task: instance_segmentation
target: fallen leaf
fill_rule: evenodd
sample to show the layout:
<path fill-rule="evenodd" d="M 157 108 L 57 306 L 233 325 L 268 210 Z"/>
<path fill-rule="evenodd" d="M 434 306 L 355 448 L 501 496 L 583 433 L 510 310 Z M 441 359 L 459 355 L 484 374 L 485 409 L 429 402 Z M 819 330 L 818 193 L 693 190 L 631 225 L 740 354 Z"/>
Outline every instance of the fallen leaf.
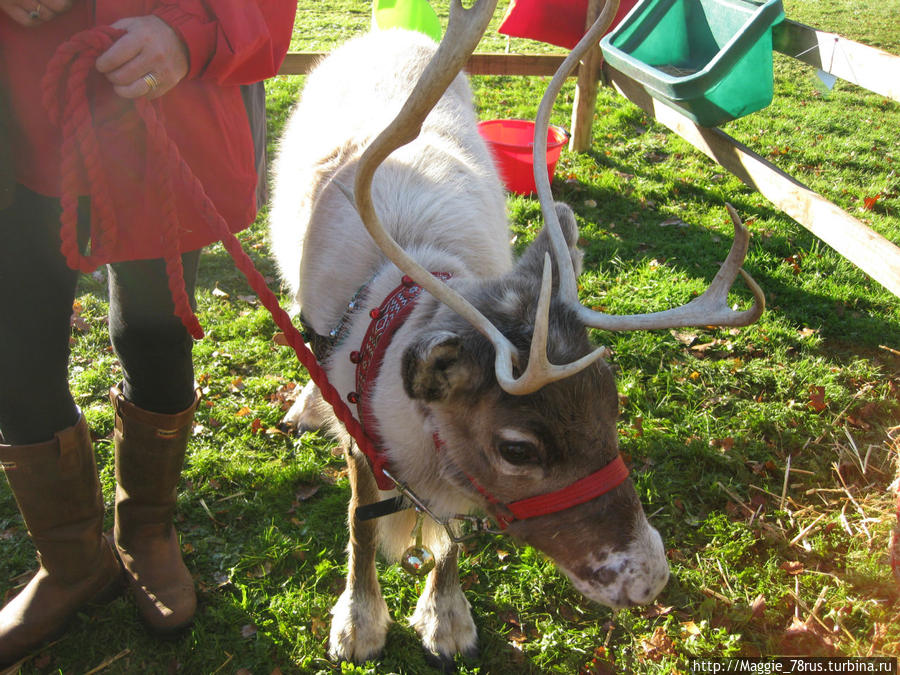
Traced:
<path fill-rule="evenodd" d="M 797 616 L 792 616 L 791 624 L 783 634 L 781 647 L 779 651 L 782 655 L 789 656 L 793 655 L 812 656 L 830 656 L 835 654 L 833 641 L 812 618 L 802 622 Z"/>
<path fill-rule="evenodd" d="M 635 429 L 635 433 L 636 437 L 643 437 L 643 417 L 635 417 L 632 422 L 632 428 Z"/>
<path fill-rule="evenodd" d="M 245 385 L 241 377 L 238 377 L 232 380 L 230 388 L 233 393 L 239 392 L 245 388 Z"/>
<path fill-rule="evenodd" d="M 507 635 L 507 639 L 510 643 L 517 644 L 521 644 L 527 642 L 528 638 L 524 631 L 517 627 L 513 627 Z"/>
<path fill-rule="evenodd" d="M 713 439 L 709 441 L 709 445 L 712 447 L 718 448 L 723 454 L 729 452 L 733 447 L 735 441 L 733 437 L 727 437 L 722 439 Z"/>
<path fill-rule="evenodd" d="M 764 594 L 759 594 L 750 605 L 751 613 L 751 617 L 754 619 L 763 619 L 766 606 L 766 600 Z"/>
<path fill-rule="evenodd" d="M 681 628 L 682 632 L 689 636 L 698 636 L 701 634 L 701 630 L 694 621 L 690 620 L 681 623 Z"/>
<path fill-rule="evenodd" d="M 248 638 L 256 634 L 257 630 L 256 626 L 252 624 L 245 624 L 241 629 L 241 636 L 244 638 Z"/>
<path fill-rule="evenodd" d="M 295 497 L 299 501 L 306 501 L 316 494 L 320 490 L 320 485 L 316 484 L 302 484 L 296 487 Z"/>
<path fill-rule="evenodd" d="M 684 331 L 670 330 L 670 334 L 679 342 L 689 347 L 696 343 L 698 336 L 698 334 Z"/>
<path fill-rule="evenodd" d="M 674 606 L 664 606 L 657 603 L 649 607 L 641 613 L 642 618 L 650 619 L 668 615 L 674 610 Z"/>
<path fill-rule="evenodd" d="M 863 201 L 864 202 L 863 209 L 869 211 L 871 211 L 882 196 L 882 194 L 880 193 L 873 196 L 865 197 Z"/>
<path fill-rule="evenodd" d="M 620 671 L 610 657 L 605 647 L 601 646 L 595 648 L 592 659 L 580 669 L 579 675 L 617 675 Z"/>
<path fill-rule="evenodd" d="M 802 256 L 799 254 L 795 254 L 783 259 L 793 268 L 794 275 L 798 275 L 802 272 L 799 264 Z"/>
<path fill-rule="evenodd" d="M 78 314 L 73 314 L 70 321 L 70 326 L 79 332 L 86 333 L 90 331 L 90 325 L 88 321 Z"/>
<path fill-rule="evenodd" d="M 297 384 L 294 382 L 287 382 L 269 396 L 269 401 L 277 405 L 281 410 L 286 411 L 290 409 L 297 397 Z"/>
<path fill-rule="evenodd" d="M 215 288 L 210 293 L 215 297 L 221 298 L 225 299 L 230 297 L 230 294 L 225 291 L 221 290 L 216 282 Z"/>
<path fill-rule="evenodd" d="M 802 563 L 798 561 L 786 561 L 780 564 L 779 568 L 783 570 L 788 574 L 794 576 L 798 575 L 804 572 L 804 567 Z"/>
<path fill-rule="evenodd" d="M 823 386 L 811 385 L 808 392 L 810 392 L 808 406 L 816 412 L 821 412 L 827 409 L 827 405 L 825 401 L 825 389 Z"/>
<path fill-rule="evenodd" d="M 644 653 L 644 657 L 656 662 L 660 661 L 665 656 L 672 656 L 676 655 L 676 651 L 674 647 L 674 643 L 667 633 L 665 627 L 659 625 L 650 637 L 641 639 L 640 646 Z"/>
<path fill-rule="evenodd" d="M 690 346 L 691 351 L 696 353 L 703 354 L 714 347 L 718 347 L 722 344 L 722 340 L 716 339 L 708 343 L 699 344 L 695 344 Z"/>
<path fill-rule="evenodd" d="M 248 415 L 252 413 L 252 410 L 247 406 L 243 406 L 234 414 L 238 417 L 243 417 Z"/>

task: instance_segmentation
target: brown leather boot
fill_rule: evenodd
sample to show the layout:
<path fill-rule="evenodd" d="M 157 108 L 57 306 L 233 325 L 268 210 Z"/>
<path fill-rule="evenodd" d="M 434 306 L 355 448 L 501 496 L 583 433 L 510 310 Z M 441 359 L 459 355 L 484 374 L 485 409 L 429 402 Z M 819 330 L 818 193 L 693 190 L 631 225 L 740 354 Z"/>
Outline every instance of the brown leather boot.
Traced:
<path fill-rule="evenodd" d="M 196 607 L 196 597 L 193 580 L 182 559 L 178 537 L 173 524 L 176 501 L 176 492 L 199 395 L 188 409 L 176 414 L 159 414 L 144 410 L 127 401 L 118 387 L 110 389 L 110 398 L 115 408 L 115 458 L 117 486 L 115 508 L 115 544 L 142 619 L 150 629 L 160 633 L 174 632 L 188 626 L 193 619 Z"/>
<path fill-rule="evenodd" d="M 121 570 L 114 554 L 102 534 L 104 508 L 91 439 L 86 421 L 82 416 L 74 426 L 57 433 L 52 440 L 37 444 L 13 446 L 0 444 L 0 461 L 38 553 L 40 569 L 23 590 L 0 611 L 0 666 L 14 663 L 43 642 L 62 632 L 67 621 L 85 604 L 112 599 L 121 589 Z"/>

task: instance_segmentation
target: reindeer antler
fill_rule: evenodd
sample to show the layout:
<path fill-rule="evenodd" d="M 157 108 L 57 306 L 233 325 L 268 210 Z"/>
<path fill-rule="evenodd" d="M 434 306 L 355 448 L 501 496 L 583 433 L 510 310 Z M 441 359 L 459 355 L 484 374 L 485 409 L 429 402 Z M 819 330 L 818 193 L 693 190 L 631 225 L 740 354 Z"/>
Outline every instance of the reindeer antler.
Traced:
<path fill-rule="evenodd" d="M 745 326 L 757 320 L 766 306 L 763 292 L 753 279 L 741 267 L 749 244 L 749 233 L 732 207 L 725 204 L 735 227 L 735 238 L 728 256 L 706 291 L 700 296 L 680 307 L 655 313 L 635 315 L 609 315 L 590 310 L 582 305 L 578 299 L 575 273 L 553 202 L 546 166 L 547 131 L 551 111 L 565 79 L 587 50 L 596 44 L 607 29 L 618 7 L 618 0 L 607 0 L 603 10 L 587 33 L 564 61 L 547 87 L 536 117 L 533 152 L 534 174 L 538 197 L 560 272 L 559 295 L 561 300 L 575 309 L 580 319 L 588 326 L 609 330 L 632 330 L 711 325 L 730 326 Z M 732 311 L 727 304 L 727 293 L 739 272 L 754 295 L 754 304 L 750 309 L 742 312 Z"/>
<path fill-rule="evenodd" d="M 518 361 L 518 350 L 489 320 L 455 290 L 438 280 L 407 254 L 382 226 L 375 212 L 371 191 L 375 170 L 393 151 L 417 137 L 427 116 L 464 65 L 482 36 L 496 6 L 496 0 L 479 0 L 471 9 L 464 9 L 460 0 L 451 0 L 448 28 L 441 43 L 397 117 L 372 142 L 363 153 L 357 169 L 353 198 L 364 225 L 379 247 L 391 261 L 436 298 L 456 311 L 491 341 L 495 348 L 495 370 L 499 385 L 508 393 L 521 395 L 535 391 L 548 382 L 568 376 L 602 356 L 601 352 L 564 366 L 554 366 L 546 360 L 546 336 L 549 313 L 551 280 L 550 259 L 546 258 L 538 314 L 544 316 L 543 329 L 536 328 L 536 343 L 542 343 L 543 358 L 535 358 L 534 342 L 527 370 L 518 378 L 514 377 L 513 368 Z"/>
<path fill-rule="evenodd" d="M 551 365 L 546 354 L 552 281 L 551 256 L 546 256 L 527 369 L 517 379 L 512 372 L 519 360 L 517 348 L 480 312 L 456 291 L 436 278 L 406 253 L 379 222 L 372 200 L 371 189 L 375 171 L 392 152 L 417 137 L 427 116 L 464 65 L 482 36 L 496 6 L 496 0 L 478 0 L 472 8 L 464 10 L 460 0 L 451 0 L 449 23 L 444 38 L 398 115 L 367 147 L 359 160 L 353 195 L 338 184 L 356 206 L 365 227 L 384 254 L 396 265 L 436 298 L 453 309 L 491 341 L 495 348 L 495 370 L 498 383 L 508 393 L 518 395 L 534 392 L 546 384 L 573 375 L 609 352 L 601 347 L 571 364 Z M 591 28 L 566 59 L 553 78 L 542 100 L 536 121 L 534 147 L 536 187 L 560 273 L 560 299 L 572 306 L 586 325 L 614 330 L 712 324 L 745 325 L 755 320 L 763 310 L 764 302 L 761 290 L 740 267 L 747 248 L 748 234 L 729 205 L 729 211 L 735 221 L 736 236 L 732 250 L 707 292 L 684 307 L 648 315 L 615 317 L 593 312 L 582 306 L 578 299 L 574 270 L 554 207 L 545 162 L 549 116 L 565 78 L 588 49 L 597 43 L 610 24 L 619 4 L 618 0 L 607 0 L 603 10 Z M 730 312 L 725 304 L 728 289 L 739 271 L 755 294 L 754 307 L 744 313 Z"/>

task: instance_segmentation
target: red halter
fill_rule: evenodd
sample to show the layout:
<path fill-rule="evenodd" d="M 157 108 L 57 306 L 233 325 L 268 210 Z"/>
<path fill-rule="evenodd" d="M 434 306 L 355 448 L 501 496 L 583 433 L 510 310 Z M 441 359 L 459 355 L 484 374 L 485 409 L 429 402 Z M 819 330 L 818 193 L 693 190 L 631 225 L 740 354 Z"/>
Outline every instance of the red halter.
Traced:
<path fill-rule="evenodd" d="M 629 476 L 629 471 L 619 453 L 616 458 L 599 470 L 558 490 L 508 503 L 503 503 L 491 494 L 468 473 L 464 472 L 467 478 L 476 489 L 494 508 L 493 515 L 502 529 L 506 529 L 512 522 L 555 513 L 586 503 L 616 488 Z M 433 435 L 436 449 L 440 451 L 447 447 L 436 431 Z"/>
<path fill-rule="evenodd" d="M 378 308 L 370 312 L 371 321 L 359 351 L 351 352 L 350 359 L 356 366 L 356 391 L 348 394 L 348 400 L 358 406 L 359 416 L 376 452 L 369 459 L 379 487 L 383 490 L 393 489 L 394 483 L 383 471 L 387 463 L 383 449 L 384 445 L 377 428 L 377 422 L 372 411 L 369 390 L 380 372 L 381 362 L 393 336 L 410 313 L 423 289 L 408 276 L 404 276 L 400 285 L 391 292 Z M 614 489 L 628 477 L 629 471 L 619 454 L 615 459 L 599 470 L 561 489 L 506 504 L 494 497 L 470 475 L 464 472 L 471 484 L 493 507 L 493 515 L 503 530 L 512 522 L 559 512 L 590 501 Z M 435 431 L 433 437 L 436 450 L 441 451 L 447 446 Z M 441 273 L 436 275 L 446 280 L 450 275 Z"/>

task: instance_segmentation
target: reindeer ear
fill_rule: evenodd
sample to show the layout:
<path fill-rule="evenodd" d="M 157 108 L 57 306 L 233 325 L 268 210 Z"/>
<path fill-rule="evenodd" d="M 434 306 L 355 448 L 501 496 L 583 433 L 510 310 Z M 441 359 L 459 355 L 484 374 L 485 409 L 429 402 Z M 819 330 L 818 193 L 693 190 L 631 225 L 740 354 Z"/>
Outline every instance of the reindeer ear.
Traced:
<path fill-rule="evenodd" d="M 517 269 L 524 273 L 540 278 L 543 268 L 545 252 L 550 252 L 555 266 L 555 258 L 552 254 L 550 239 L 546 224 L 535 240 L 528 248 L 517 263 Z M 569 250 L 576 276 L 580 275 L 582 267 L 582 259 L 583 255 L 577 247 L 578 235 L 578 228 L 572 209 L 567 205 L 561 202 L 555 202 L 556 213 Z"/>
<path fill-rule="evenodd" d="M 424 336 L 405 350 L 402 360 L 402 377 L 405 391 L 410 398 L 431 402 L 445 400 L 455 393 L 470 389 L 476 379 L 473 362 L 464 356 L 461 338 L 450 331 L 438 331 Z"/>

